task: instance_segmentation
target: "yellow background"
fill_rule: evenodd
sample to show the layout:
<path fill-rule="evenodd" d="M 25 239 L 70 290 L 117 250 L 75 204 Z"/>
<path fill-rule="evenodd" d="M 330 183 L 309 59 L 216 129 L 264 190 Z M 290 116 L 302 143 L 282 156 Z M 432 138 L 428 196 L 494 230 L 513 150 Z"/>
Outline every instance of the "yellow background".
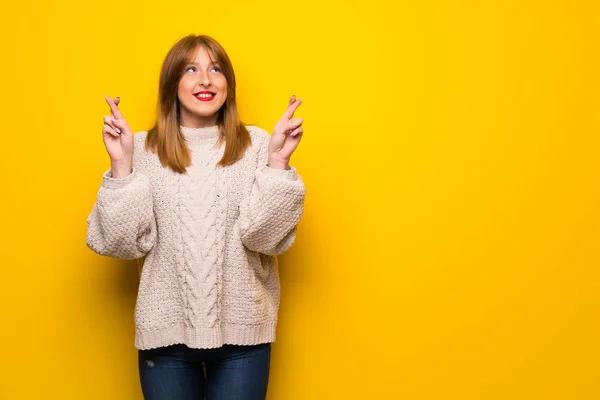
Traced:
<path fill-rule="evenodd" d="M 237 72 L 242 119 L 270 130 L 285 109 L 289 94 L 305 99 L 297 115 L 305 118 L 305 137 L 292 161 L 306 181 L 308 194 L 296 244 L 281 260 L 282 300 L 278 338 L 274 348 L 268 399 L 600 399 L 599 246 L 599 69 L 600 8 L 594 0 L 477 0 L 367 1 L 329 1 L 129 2 L 4 0 L 0 16 L 2 114 L 1 159 L 0 399 L 141 399 L 133 337 L 133 314 L 137 285 L 136 264 L 97 256 L 85 247 L 85 221 L 109 163 L 101 139 L 102 117 L 109 112 L 102 95 L 121 95 L 124 114 L 136 132 L 153 123 L 159 66 L 170 45 L 189 32 L 213 35 L 227 49 Z"/>

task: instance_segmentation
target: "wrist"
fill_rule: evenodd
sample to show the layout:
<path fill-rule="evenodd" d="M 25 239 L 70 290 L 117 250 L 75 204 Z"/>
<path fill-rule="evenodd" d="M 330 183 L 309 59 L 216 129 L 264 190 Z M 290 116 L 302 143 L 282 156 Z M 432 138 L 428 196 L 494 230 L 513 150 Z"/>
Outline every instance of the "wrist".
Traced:
<path fill-rule="evenodd" d="M 289 159 L 287 160 L 279 158 L 273 157 L 269 157 L 267 166 L 270 168 L 274 169 L 278 169 L 285 170 L 289 169 Z"/>
<path fill-rule="evenodd" d="M 124 178 L 128 176 L 133 172 L 132 163 L 127 161 L 122 161 L 120 162 L 111 162 L 111 173 L 112 177 L 117 179 L 122 178 Z"/>

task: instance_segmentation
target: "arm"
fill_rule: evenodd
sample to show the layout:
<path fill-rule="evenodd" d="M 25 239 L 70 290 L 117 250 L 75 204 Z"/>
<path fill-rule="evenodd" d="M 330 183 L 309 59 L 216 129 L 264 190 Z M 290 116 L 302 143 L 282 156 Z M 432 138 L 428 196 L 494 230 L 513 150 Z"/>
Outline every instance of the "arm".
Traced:
<path fill-rule="evenodd" d="M 94 206 L 87 220 L 87 235 L 86 240 L 87 246 L 98 254 L 125 259 L 134 259 L 143 257 L 155 244 L 157 236 L 156 222 L 154 216 L 150 183 L 148 178 L 135 170 L 130 175 L 124 178 L 112 178 L 109 170 L 105 175 Z"/>
<path fill-rule="evenodd" d="M 157 237 L 156 222 L 154 218 L 150 181 L 146 176 L 137 172 L 133 167 L 134 135 L 118 107 L 120 101 L 119 97 L 113 100 L 108 96 L 104 97 L 111 110 L 111 117 L 104 116 L 103 138 L 105 146 L 111 160 L 111 170 L 105 173 L 97 199 L 92 211 L 87 219 L 87 233 L 86 242 L 89 248 L 100 254 L 125 259 L 133 259 L 142 257 L 153 247 Z"/>
<path fill-rule="evenodd" d="M 301 178 L 293 167 L 286 169 L 275 169 L 267 166 L 268 154 L 268 134 L 264 133 L 266 138 L 260 144 L 259 159 L 251 194 L 241 203 L 239 220 L 240 234 L 243 243 L 248 249 L 268 255 L 277 255 L 286 251 L 294 242 L 297 224 L 302 214 L 305 195 L 305 187 Z"/>

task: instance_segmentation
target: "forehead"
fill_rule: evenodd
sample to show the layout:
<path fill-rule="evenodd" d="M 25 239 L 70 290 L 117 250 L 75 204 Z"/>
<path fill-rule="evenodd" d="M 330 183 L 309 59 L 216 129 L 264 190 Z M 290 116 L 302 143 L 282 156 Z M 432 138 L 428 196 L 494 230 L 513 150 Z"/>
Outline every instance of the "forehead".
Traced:
<path fill-rule="evenodd" d="M 200 65 L 208 65 L 220 62 L 219 61 L 218 58 L 211 52 L 204 47 L 203 46 L 199 46 L 192 55 L 192 56 L 189 62 L 194 63 Z"/>

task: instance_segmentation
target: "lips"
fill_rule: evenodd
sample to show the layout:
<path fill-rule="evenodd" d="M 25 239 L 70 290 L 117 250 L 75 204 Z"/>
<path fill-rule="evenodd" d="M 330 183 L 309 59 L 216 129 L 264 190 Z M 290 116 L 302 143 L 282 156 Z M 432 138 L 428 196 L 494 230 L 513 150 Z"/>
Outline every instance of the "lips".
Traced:
<path fill-rule="evenodd" d="M 193 94 L 195 98 L 201 101 L 207 102 L 208 101 L 212 101 L 215 97 L 216 95 L 217 94 L 209 91 L 202 91 Z"/>

